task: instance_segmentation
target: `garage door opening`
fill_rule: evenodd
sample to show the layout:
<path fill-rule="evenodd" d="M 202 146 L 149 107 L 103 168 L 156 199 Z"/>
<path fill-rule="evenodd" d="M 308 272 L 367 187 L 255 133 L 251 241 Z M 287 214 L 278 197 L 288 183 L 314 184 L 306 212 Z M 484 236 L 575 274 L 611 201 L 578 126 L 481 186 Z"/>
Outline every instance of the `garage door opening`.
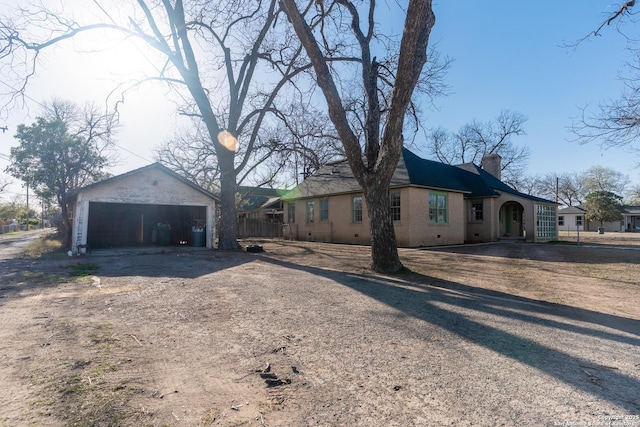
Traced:
<path fill-rule="evenodd" d="M 93 248 L 127 247 L 157 245 L 179 245 L 202 246 L 206 245 L 204 230 L 206 225 L 206 206 L 151 205 L 91 202 L 89 206 L 88 228 L 87 243 Z"/>

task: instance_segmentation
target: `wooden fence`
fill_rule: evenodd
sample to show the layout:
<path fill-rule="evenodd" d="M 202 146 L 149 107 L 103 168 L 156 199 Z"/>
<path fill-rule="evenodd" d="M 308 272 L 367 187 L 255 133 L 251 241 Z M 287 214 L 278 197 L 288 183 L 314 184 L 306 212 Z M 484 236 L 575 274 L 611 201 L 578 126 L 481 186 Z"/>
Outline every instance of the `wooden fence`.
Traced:
<path fill-rule="evenodd" d="M 279 222 L 270 222 L 259 219 L 249 218 L 240 218 L 237 223 L 238 237 L 243 238 L 259 237 L 268 238 L 282 238 L 282 232 L 283 224 Z"/>

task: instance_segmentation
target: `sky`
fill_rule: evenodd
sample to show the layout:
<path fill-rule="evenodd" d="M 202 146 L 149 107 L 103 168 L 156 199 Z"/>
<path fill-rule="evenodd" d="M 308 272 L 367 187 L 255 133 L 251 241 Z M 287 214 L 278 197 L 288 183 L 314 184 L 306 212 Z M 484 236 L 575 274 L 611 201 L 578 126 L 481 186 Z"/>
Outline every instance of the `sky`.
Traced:
<path fill-rule="evenodd" d="M 547 173 L 582 172 L 593 166 L 609 167 L 629 176 L 631 183 L 640 184 L 640 155 L 620 148 L 604 149 L 595 144 L 578 145 L 568 128 L 583 106 L 595 106 L 604 100 L 618 97 L 622 87 L 619 77 L 629 72 L 623 64 L 631 59 L 626 40 L 613 28 L 607 28 L 600 37 L 589 38 L 573 48 L 567 47 L 597 28 L 607 16 L 617 10 L 617 4 L 594 0 L 488 1 L 468 0 L 451 1 L 435 0 L 433 5 L 437 20 L 429 41 L 441 54 L 454 60 L 445 78 L 450 95 L 435 100 L 435 108 L 428 109 L 429 101 L 423 101 L 424 118 L 423 126 L 427 128 L 441 127 L 453 131 L 472 121 L 486 122 L 493 120 L 504 110 L 522 113 L 529 119 L 523 126 L 526 134 L 513 140 L 518 145 L 528 145 L 530 152 L 527 175 L 543 175 Z M 8 117 L 0 117 L 0 126 L 9 126 L 8 132 L 0 133 L 0 171 L 9 163 L 3 158 L 17 142 L 13 137 L 18 123 L 31 124 L 40 110 L 39 104 L 57 97 L 79 103 L 94 102 L 100 105 L 118 83 L 145 73 L 153 74 L 148 52 L 124 43 L 113 42 L 110 51 L 97 53 L 82 49 L 78 52 L 79 44 L 71 43 L 44 54 L 38 73 L 28 88 L 25 108 L 15 108 Z M 129 94 L 121 110 L 121 126 L 117 139 L 121 163 L 111 171 L 117 175 L 153 162 L 153 149 L 170 138 L 180 121 L 164 90 L 158 85 L 147 85 Z M 418 134 L 416 153 L 427 158 L 427 153 Z M 385 23 L 401 29 L 401 17 L 388 16 L 390 21 Z M 17 182 L 4 197 L 25 191 Z M 8 83 L 0 81 L 0 93 Z M 10 3 L 15 0 L 0 0 L 0 5 Z"/>
<path fill-rule="evenodd" d="M 528 175 L 569 172 L 582 172 L 595 165 L 612 168 L 629 176 L 631 182 L 640 183 L 640 169 L 634 168 L 640 161 L 640 153 L 633 154 L 621 149 L 602 149 L 598 144 L 580 145 L 573 141 L 575 136 L 567 129 L 584 106 L 596 107 L 602 101 L 618 97 L 622 88 L 619 77 L 629 71 L 623 66 L 630 58 L 626 40 L 613 28 L 608 27 L 601 37 L 591 38 L 572 48 L 567 47 L 597 28 L 618 6 L 602 1 L 461 1 L 451 2 L 442 0 L 435 3 L 436 23 L 430 39 L 440 52 L 454 59 L 446 79 L 452 93 L 448 97 L 436 100 L 437 111 L 427 115 L 427 121 L 453 131 L 474 120 L 485 122 L 495 119 L 502 110 L 517 111 L 529 118 L 523 127 L 527 135 L 514 138 L 516 144 L 529 146 L 531 154 L 528 164 Z"/>

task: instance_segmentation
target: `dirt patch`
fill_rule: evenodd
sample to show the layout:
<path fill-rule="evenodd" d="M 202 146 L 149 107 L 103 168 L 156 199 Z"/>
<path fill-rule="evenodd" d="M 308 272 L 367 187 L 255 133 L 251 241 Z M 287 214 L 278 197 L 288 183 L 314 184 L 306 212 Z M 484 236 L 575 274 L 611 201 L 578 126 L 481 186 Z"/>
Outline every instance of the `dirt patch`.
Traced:
<path fill-rule="evenodd" d="M 0 389 L 0 425 L 236 426 L 377 425 L 551 425 L 607 422 L 618 416 L 629 425 L 640 426 L 640 332 L 640 252 L 634 242 L 618 242 L 605 246 L 509 243 L 400 251 L 408 272 L 389 278 L 368 272 L 369 248 L 301 242 L 258 242 L 266 251 L 258 254 L 216 252 L 186 248 L 93 253 L 91 258 L 37 260 L 22 258 L 1 261 L 3 282 L 0 288 L 0 374 L 6 385 Z"/>

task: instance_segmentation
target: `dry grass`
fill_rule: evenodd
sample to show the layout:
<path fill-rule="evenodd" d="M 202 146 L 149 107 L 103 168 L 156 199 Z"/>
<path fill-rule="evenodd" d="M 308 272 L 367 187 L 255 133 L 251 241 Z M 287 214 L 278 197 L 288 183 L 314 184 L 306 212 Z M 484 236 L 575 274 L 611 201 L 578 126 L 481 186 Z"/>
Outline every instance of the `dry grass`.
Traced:
<path fill-rule="evenodd" d="M 38 258 L 47 255 L 62 255 L 63 246 L 61 234 L 48 234 L 40 238 L 33 240 L 27 247 L 24 252 L 25 257 Z"/>
<path fill-rule="evenodd" d="M 596 233 L 581 233 L 581 246 L 571 242 L 534 244 L 508 243 L 498 243 L 486 245 L 468 245 L 419 249 L 400 249 L 400 256 L 406 270 L 397 275 L 403 279 L 422 284 L 477 291 L 499 292 L 504 294 L 588 309 L 596 307 L 600 310 L 613 314 L 618 310 L 632 318 L 640 318 L 637 307 L 619 300 L 607 308 L 599 307 L 598 300 L 616 299 L 622 294 L 630 293 L 636 298 L 640 298 L 640 235 L 624 236 L 619 233 L 600 235 Z M 366 247 L 308 242 L 264 242 L 265 256 L 296 264 L 329 268 L 358 273 L 367 272 L 370 261 L 370 249 Z"/>

